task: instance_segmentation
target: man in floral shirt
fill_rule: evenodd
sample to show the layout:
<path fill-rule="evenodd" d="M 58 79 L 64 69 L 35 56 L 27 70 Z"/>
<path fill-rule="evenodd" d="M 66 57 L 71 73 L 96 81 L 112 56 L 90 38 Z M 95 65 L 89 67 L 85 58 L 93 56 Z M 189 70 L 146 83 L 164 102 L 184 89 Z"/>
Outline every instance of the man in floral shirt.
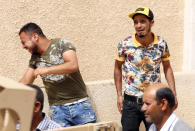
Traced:
<path fill-rule="evenodd" d="M 151 28 L 154 24 L 153 15 L 152 11 L 148 8 L 144 7 L 140 7 L 134 12 L 128 16 L 133 19 L 135 29 L 136 33 L 133 35 L 128 37 L 120 42 L 117 49 L 117 55 L 115 59 L 115 63 L 114 76 L 117 93 L 117 102 L 118 110 L 122 115 L 121 124 L 122 122 L 123 131 L 138 131 L 141 121 L 143 120 L 147 130 L 151 124 L 146 122 L 143 112 L 141 112 L 142 100 L 142 96 L 144 91 L 149 85 L 153 83 L 157 83 L 161 82 L 160 73 L 160 65 L 162 61 L 162 63 L 166 79 L 176 98 L 175 82 L 173 72 L 170 63 L 170 56 L 167 44 L 165 40 L 161 37 L 155 35 L 152 31 L 151 33 Z M 122 76 L 125 83 L 125 87 L 124 96 L 123 98 L 122 91 Z M 176 108 L 177 106 L 177 98 L 176 100 Z M 122 75 L 122 69 L 124 74 Z"/>

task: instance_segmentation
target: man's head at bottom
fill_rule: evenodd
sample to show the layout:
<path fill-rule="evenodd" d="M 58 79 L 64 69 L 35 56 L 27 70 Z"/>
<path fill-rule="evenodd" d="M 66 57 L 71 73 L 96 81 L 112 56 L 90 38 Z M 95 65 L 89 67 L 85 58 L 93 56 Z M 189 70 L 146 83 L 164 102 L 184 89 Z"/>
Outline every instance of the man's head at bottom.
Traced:
<path fill-rule="evenodd" d="M 158 84 L 154 84 L 148 87 L 145 91 L 143 97 L 143 102 L 142 111 L 144 112 L 145 116 L 147 122 L 152 122 L 156 124 L 161 124 L 166 122 L 166 121 L 172 113 L 173 112 L 173 108 L 175 105 L 175 100 L 174 95 L 171 89 L 167 86 L 163 84 L 159 83 Z"/>

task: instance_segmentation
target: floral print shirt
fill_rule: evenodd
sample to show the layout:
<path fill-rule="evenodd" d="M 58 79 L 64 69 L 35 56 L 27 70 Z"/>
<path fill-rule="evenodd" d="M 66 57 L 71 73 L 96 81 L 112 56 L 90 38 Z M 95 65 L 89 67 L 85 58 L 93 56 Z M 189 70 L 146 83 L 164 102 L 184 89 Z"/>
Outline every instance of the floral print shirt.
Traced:
<path fill-rule="evenodd" d="M 127 37 L 127 38 L 123 40 L 118 44 L 116 60 L 124 62 L 122 67 L 123 71 L 123 79 L 125 82 L 125 93 L 131 95 L 138 96 L 142 96 L 143 94 L 144 89 L 150 85 L 152 83 L 156 83 L 161 81 L 160 74 L 160 64 L 162 61 L 166 61 L 170 59 L 170 56 L 167 44 L 165 40 L 159 36 L 155 36 L 153 33 L 154 38 L 154 42 L 147 46 L 143 46 L 135 39 L 135 35 Z"/>

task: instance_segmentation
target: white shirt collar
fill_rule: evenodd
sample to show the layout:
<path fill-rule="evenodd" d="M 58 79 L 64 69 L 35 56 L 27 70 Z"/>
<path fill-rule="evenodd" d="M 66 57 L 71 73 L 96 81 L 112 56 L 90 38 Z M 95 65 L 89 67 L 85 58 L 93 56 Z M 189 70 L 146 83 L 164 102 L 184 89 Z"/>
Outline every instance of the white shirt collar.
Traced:
<path fill-rule="evenodd" d="M 172 113 L 163 126 L 160 131 L 172 131 L 174 126 L 178 120 L 178 117 L 173 113 Z M 152 124 L 149 129 L 149 131 L 156 131 L 156 127 L 155 124 Z"/>

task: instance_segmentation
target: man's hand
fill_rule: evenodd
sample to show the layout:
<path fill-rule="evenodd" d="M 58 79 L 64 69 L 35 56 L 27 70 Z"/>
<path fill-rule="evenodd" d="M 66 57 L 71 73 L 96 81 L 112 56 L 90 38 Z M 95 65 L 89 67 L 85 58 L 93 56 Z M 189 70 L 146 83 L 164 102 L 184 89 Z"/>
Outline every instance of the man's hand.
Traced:
<path fill-rule="evenodd" d="M 120 113 L 122 114 L 123 108 L 123 96 L 119 96 L 118 98 L 117 96 L 117 106 Z"/>
<path fill-rule="evenodd" d="M 48 69 L 46 68 L 41 68 L 39 67 L 35 69 L 34 74 L 34 76 L 36 79 L 38 75 L 48 74 Z"/>

